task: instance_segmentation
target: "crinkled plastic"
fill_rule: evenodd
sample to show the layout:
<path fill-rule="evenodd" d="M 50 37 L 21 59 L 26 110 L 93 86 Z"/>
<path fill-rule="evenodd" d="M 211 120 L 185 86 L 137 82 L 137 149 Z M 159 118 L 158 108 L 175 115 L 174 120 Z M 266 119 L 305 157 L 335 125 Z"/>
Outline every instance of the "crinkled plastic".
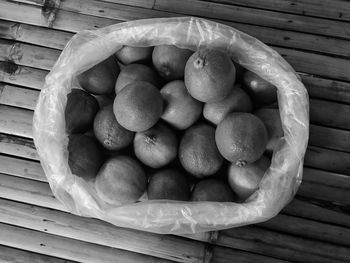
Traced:
<path fill-rule="evenodd" d="M 33 124 L 34 140 L 44 170 L 53 193 L 72 213 L 84 216 L 99 218 L 118 226 L 159 233 L 180 234 L 217 230 L 261 222 L 274 217 L 293 198 L 302 180 L 303 162 L 308 140 L 309 124 L 309 112 L 308 95 L 305 88 L 292 68 L 279 54 L 258 40 L 229 26 L 194 17 L 147 19 L 117 24 L 97 30 L 80 32 L 70 40 L 47 77 L 36 107 Z M 93 186 L 77 176 L 73 175 L 68 165 L 68 137 L 65 131 L 64 111 L 68 94 L 73 86 L 77 85 L 76 76 L 115 53 L 124 45 L 137 46 L 153 46 L 161 44 L 169 44 L 193 50 L 205 47 L 218 48 L 226 51 L 235 62 L 256 73 L 276 86 L 278 90 L 278 101 L 284 134 L 273 154 L 271 165 L 264 175 L 257 192 L 244 203 L 192 202 L 166 201 L 145 201 L 114 207 L 106 204 L 98 198 Z"/>

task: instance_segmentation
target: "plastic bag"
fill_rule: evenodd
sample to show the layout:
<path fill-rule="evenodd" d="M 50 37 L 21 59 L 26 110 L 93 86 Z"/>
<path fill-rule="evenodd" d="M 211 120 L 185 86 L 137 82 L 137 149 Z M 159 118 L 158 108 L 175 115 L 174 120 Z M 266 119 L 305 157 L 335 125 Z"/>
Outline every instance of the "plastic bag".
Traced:
<path fill-rule="evenodd" d="M 72 213 L 84 216 L 99 218 L 118 226 L 159 233 L 176 234 L 191 233 L 223 229 L 261 222 L 274 217 L 293 198 L 302 180 L 303 162 L 308 140 L 309 120 L 308 96 L 305 88 L 292 68 L 279 54 L 256 39 L 228 26 L 202 19 L 191 17 L 178 18 L 146 19 L 117 24 L 94 31 L 83 31 L 75 35 L 69 42 L 51 71 L 47 76 L 36 107 L 33 125 L 34 140 L 45 173 L 53 193 Z M 65 131 L 64 112 L 68 94 L 76 83 L 76 76 L 115 53 L 124 45 L 137 46 L 153 46 L 162 44 L 169 44 L 193 50 L 205 47 L 218 48 L 226 51 L 234 61 L 267 80 L 278 88 L 278 101 L 284 134 L 273 154 L 270 168 L 266 172 L 259 186 L 259 190 L 244 203 L 192 202 L 166 201 L 147 201 L 114 207 L 106 204 L 98 198 L 93 187 L 82 179 L 72 174 L 68 164 L 68 137 Z"/>

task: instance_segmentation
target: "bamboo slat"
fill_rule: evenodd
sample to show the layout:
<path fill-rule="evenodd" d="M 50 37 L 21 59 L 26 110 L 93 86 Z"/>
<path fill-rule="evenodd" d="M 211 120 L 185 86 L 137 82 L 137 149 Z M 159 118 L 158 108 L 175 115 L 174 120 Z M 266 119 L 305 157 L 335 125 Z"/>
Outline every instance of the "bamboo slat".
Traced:
<path fill-rule="evenodd" d="M 34 160 L 39 160 L 39 157 L 36 150 L 33 140 L 25 138 L 14 136 L 2 134 L 0 132 L 0 153 Z M 0 158 L 2 157 L 1 155 Z"/>
<path fill-rule="evenodd" d="M 350 100 L 350 83 L 346 82 L 339 81 L 311 76 L 300 74 L 302 81 L 306 87 L 310 96 L 316 98 L 321 98 L 331 100 L 348 103 Z"/>
<path fill-rule="evenodd" d="M 28 66 L 46 70 L 50 70 L 60 55 L 60 51 L 43 47 L 36 46 L 5 40 L 0 40 L 0 60 L 5 61 L 9 61 L 26 66 Z"/>
<path fill-rule="evenodd" d="M 310 198 L 313 198 L 341 204 L 344 205 L 350 205 L 350 176 L 341 174 L 334 173 L 312 168 L 308 168 L 304 167 L 304 175 L 302 183 L 297 193 L 298 195 Z"/>
<path fill-rule="evenodd" d="M 47 182 L 47 179 L 41 166 L 40 163 L 27 160 L 20 159 L 7 156 L 0 155 L 0 173 L 3 173 L 16 176 L 22 177 L 28 179 L 40 181 L 45 182 Z"/>
<path fill-rule="evenodd" d="M 122 20 L 138 19 L 143 18 L 155 17 L 175 16 L 171 12 L 179 13 L 180 15 L 187 14 L 186 12 L 195 12 L 189 15 L 195 15 L 206 16 L 216 18 L 215 14 L 220 13 L 220 18 L 225 20 L 256 24 L 261 25 L 265 25 L 269 27 L 282 27 L 282 29 L 289 29 L 297 31 L 302 31 L 312 33 L 327 34 L 331 36 L 337 36 L 349 38 L 347 29 L 342 29 L 342 27 L 347 27 L 347 23 L 316 18 L 287 14 L 283 14 L 262 10 L 257 11 L 254 9 L 236 6 L 236 7 L 211 3 L 204 3 L 200 1 L 181 1 L 180 6 L 169 0 L 156 0 L 153 5 L 152 10 L 141 8 L 122 5 L 117 5 L 99 1 L 91 0 L 85 1 L 80 0 L 76 1 L 65 1 L 61 2 L 60 9 L 75 12 L 97 16 L 110 17 Z M 16 2 L 22 2 L 26 3 L 29 1 L 21 0 L 16 0 Z M 156 10 L 167 11 L 165 12 L 160 12 Z"/>
<path fill-rule="evenodd" d="M 20 23 L 24 23 L 46 27 L 52 27 L 56 29 L 63 30 L 71 32 L 75 32 L 80 31 L 86 29 L 94 29 L 104 27 L 118 22 L 119 21 L 100 17 L 96 17 L 92 19 L 90 15 L 75 14 L 69 11 L 61 10 L 56 14 L 55 18 L 54 23 L 50 23 L 47 19 L 42 13 L 42 8 L 39 6 L 11 1 L 7 0 L 0 1 L 0 18 L 6 20 L 15 21 Z"/>
<path fill-rule="evenodd" d="M 299 49 L 307 51 L 313 51 L 323 53 L 330 55 L 334 55 L 346 57 L 349 57 L 349 41 L 347 40 L 332 38 L 327 36 L 315 35 L 299 32 L 289 31 L 280 29 L 265 27 L 257 25 L 251 25 L 234 22 L 223 21 L 219 20 L 219 22 L 226 24 L 246 33 L 260 40 L 266 44 L 273 46 L 279 46 L 287 48 L 292 48 Z"/>
<path fill-rule="evenodd" d="M 329 172 L 317 169 L 304 167 L 304 179 L 308 181 L 309 182 L 314 182 L 319 184 L 323 184 L 331 186 L 336 187 L 347 189 L 350 191 L 350 176 L 333 172 Z"/>
<path fill-rule="evenodd" d="M 328 201 L 329 202 L 344 205 L 350 205 L 350 199 L 349 194 L 350 190 L 345 188 L 339 187 L 335 187 L 329 186 L 325 184 L 320 184 L 304 180 L 301 185 L 297 193 L 298 195 L 320 200 Z"/>
<path fill-rule="evenodd" d="M 338 128 L 342 128 L 350 130 L 350 121 L 348 117 L 350 113 L 350 106 L 342 104 L 323 100 L 319 100 L 313 99 L 310 105 L 310 119 L 315 123 L 321 123 Z M 322 111 L 319 109 L 323 109 Z"/>
<path fill-rule="evenodd" d="M 328 54 L 348 57 L 350 52 L 349 47 L 349 41 L 322 36 L 283 30 L 259 26 L 218 20 L 220 22 L 236 28 L 257 38 L 267 44 L 279 46 L 320 52 Z M 49 47 L 62 49 L 72 35 L 72 33 L 54 30 L 47 28 L 37 27 L 13 21 L 9 21 L 1 20 L 1 26 L 0 37 L 7 39 L 17 40 Z M 89 7 L 88 3 L 84 3 L 85 8 L 88 9 L 87 13 L 105 18 L 110 12 L 109 19 L 117 19 L 115 12 L 116 7 L 112 8 L 107 6 L 103 9 L 96 9 L 96 6 Z M 128 7 L 127 14 L 133 14 L 134 19 L 158 17 L 163 16 L 154 10 L 149 10 L 147 16 L 138 14 L 134 7 Z M 133 18 L 125 18 L 126 22 Z M 120 12 L 119 6 L 116 12 Z M 116 22 L 111 20 L 111 24 Z M 91 17 L 92 21 L 96 18 Z M 54 29 L 57 26 L 53 25 Z"/>
<path fill-rule="evenodd" d="M 321 201 L 314 201 L 316 200 L 311 201 L 306 199 L 302 199 L 298 196 L 282 210 L 284 214 L 292 215 L 313 220 L 322 222 L 336 225 L 343 226 L 350 228 L 350 215 L 347 213 L 342 211 L 342 207 L 332 203 L 333 204 L 326 203 L 326 204 Z"/>
<path fill-rule="evenodd" d="M 309 135 L 309 145 L 317 146 L 340 151 L 350 152 L 350 132 L 344 130 L 315 125 L 310 124 Z"/>
<path fill-rule="evenodd" d="M 240 251 L 235 251 L 231 249 L 225 248 L 226 247 L 215 246 L 213 249 L 212 254 L 213 252 L 211 263 L 230 263 L 234 262 L 245 263 L 251 263 L 255 262 L 264 263 L 284 263 L 289 262 L 291 261 L 287 261 L 268 257 L 260 255 L 254 254 L 249 254 L 248 252 Z"/>
<path fill-rule="evenodd" d="M 132 230 L 115 227 L 107 223 L 97 220 L 89 218 L 80 218 L 74 215 L 60 212 L 27 204 L 18 203 L 13 201 L 0 199 L 0 222 L 5 223 L 15 222 L 14 225 L 24 227 L 43 232 L 76 239 L 87 242 L 91 240 L 96 244 L 128 250 L 132 248 L 140 246 L 145 247 L 144 240 L 153 240 L 162 236 Z M 306 262 L 309 256 L 309 263 L 313 260 L 320 260 L 316 262 L 332 262 L 329 260 L 349 259 L 349 248 L 336 246 L 322 242 L 304 239 L 252 226 L 244 227 L 220 231 L 219 235 L 214 244 L 229 247 L 235 249 L 233 253 L 241 254 L 236 249 L 243 250 L 275 257 L 296 262 Z M 151 247 L 147 247 L 146 254 Z M 182 239 L 175 236 L 174 239 Z M 246 254 L 249 258 L 252 254 Z M 172 237 L 168 236 L 162 240 Z M 293 254 L 293 250 L 298 252 Z M 210 240 L 201 240 L 208 242 Z M 136 240 L 134 244 L 133 239 Z M 325 258 L 328 260 L 321 260 Z"/>
<path fill-rule="evenodd" d="M 279 216 L 275 217 L 268 221 L 258 224 L 260 226 L 278 231 L 295 235 L 300 236 L 331 243 L 345 246 L 349 246 L 350 242 L 350 229 L 348 228 L 331 225 L 315 221 L 307 220 L 302 218 L 298 218 L 286 215 L 280 214 Z M 350 256 L 349 252 L 346 256 Z"/>
<path fill-rule="evenodd" d="M 102 0 L 103 2 L 107 2 L 123 4 L 133 6 L 135 6 L 147 8 L 152 8 L 155 0 Z"/>
<path fill-rule="evenodd" d="M 333 57 L 317 54 L 300 51 L 277 47 L 273 47 L 287 62 L 291 64 L 296 71 L 322 76 L 328 78 L 336 79 L 340 80 L 349 81 L 350 79 L 350 60 L 348 59 L 343 60 L 339 58 Z"/>
<path fill-rule="evenodd" d="M 239 23 L 232 23 L 225 21 L 219 21 L 224 23 L 235 27 L 253 36 L 258 38 L 264 42 L 269 44 L 289 47 L 305 49 L 310 50 L 314 50 L 331 54 L 335 54 L 349 56 L 349 43 L 345 41 L 337 39 L 337 40 L 330 38 L 326 37 L 300 33 L 301 32 L 294 32 L 283 30 L 275 29 L 267 27 L 262 27 L 260 23 L 258 26 Z M 99 12 L 95 12 L 90 8 L 86 13 L 97 16 L 102 14 Z M 153 16 L 158 17 L 158 13 L 152 14 Z M 105 13 L 107 12 L 102 12 L 103 16 L 109 15 Z M 109 10 L 106 5 L 103 10 Z M 109 18 L 113 18 L 115 14 L 113 13 Z M 156 0 L 155 8 L 157 8 L 157 2 Z M 79 10 L 83 13 L 85 11 Z M 89 5 L 87 2 L 85 5 Z M 218 18 L 214 15 L 213 17 Z"/>
<path fill-rule="evenodd" d="M 27 87 L 34 89 L 40 90 L 44 83 L 45 77 L 48 72 L 44 70 L 37 69 L 29 67 L 18 65 L 14 63 L 6 61 L 0 61 L 0 80 L 7 83 L 19 85 Z"/>
<path fill-rule="evenodd" d="M 31 263 L 74 263 L 73 261 L 69 261 L 69 260 L 52 257 L 45 255 L 31 252 L 19 249 L 4 246 L 0 245 L 0 262 L 5 263 L 26 263 L 30 260 Z"/>
<path fill-rule="evenodd" d="M 72 239 L 31 230 L 0 223 L 0 231 L 2 234 L 0 241 L 3 245 L 16 247 L 21 249 L 56 257 L 64 257 L 69 260 L 85 263 L 94 263 L 99 262 L 103 263 L 118 262 L 122 262 L 139 263 L 143 262 L 152 263 L 150 262 L 168 263 L 173 262 L 130 252 L 102 246 L 91 243 L 84 242 Z"/>
<path fill-rule="evenodd" d="M 238 249 L 247 250 L 257 253 L 271 256 L 294 262 L 317 262 L 324 263 L 343 262 L 349 260 L 349 248 L 329 244 L 311 239 L 307 239 L 277 232 L 272 232 L 268 230 L 254 226 L 247 226 L 249 227 L 235 228 L 221 231 L 216 244 L 229 247 L 233 246 Z"/>
<path fill-rule="evenodd" d="M 62 1 L 60 7 L 61 10 L 63 10 L 86 15 L 90 15 L 100 17 L 109 18 L 122 21 L 126 21 L 133 20 L 149 18 L 169 17 L 174 16 L 174 14 L 167 12 L 137 7 L 104 2 L 105 1 L 91 0 L 76 0 L 74 1 Z M 15 0 L 20 2 L 23 0 Z"/>
<path fill-rule="evenodd" d="M 35 26 L 16 22 L 17 21 L 12 21 L 0 20 L 0 37 L 5 39 L 12 40 L 29 43 L 62 50 L 73 35 L 73 33 Z"/>
<path fill-rule="evenodd" d="M 327 18 L 339 20 L 350 21 L 350 3 L 346 1 L 340 0 L 334 0 L 330 1 L 326 0 L 318 0 L 316 5 L 314 0 L 287 0 L 283 1 L 269 0 L 262 1 L 246 0 L 203 0 L 209 2 L 214 2 L 218 3 L 227 4 L 247 6 L 254 8 L 271 10 L 284 12 L 298 14 L 306 16 L 311 16 Z"/>
<path fill-rule="evenodd" d="M 11 201 L 0 199 L 0 222 L 8 224 L 15 224 L 15 225 L 63 237 L 96 244 L 98 245 L 136 252 L 142 254 L 178 262 L 202 262 L 205 250 L 205 246 L 203 243 L 175 236 L 167 235 L 167 236 L 123 228 L 116 227 L 108 223 L 95 219 L 76 216 L 71 214 L 34 206 L 26 204 L 22 204 Z"/>
<path fill-rule="evenodd" d="M 0 83 L 0 104 L 8 105 L 11 106 L 20 107 L 26 109 L 34 110 L 39 95 L 39 91 L 23 88 L 17 87 L 15 86 L 2 83 Z"/>
<path fill-rule="evenodd" d="M 2 133 L 13 135 L 21 136 L 27 138 L 32 138 L 32 124 L 33 112 L 29 110 L 20 109 L 3 105 L 0 105 L 0 128 Z"/>
<path fill-rule="evenodd" d="M 350 175 L 350 169 L 349 165 L 350 161 L 350 153 L 343 152 L 326 149 L 314 146 L 309 146 L 307 149 L 304 162 L 306 166 L 317 167 L 320 169 L 322 169 L 338 173 L 346 174 Z"/>
<path fill-rule="evenodd" d="M 65 207 L 54 197 L 48 183 L 44 182 L 35 181 L 35 180 L 21 178 L 19 177 L 2 174 L 0 172 L 0 197 L 7 199 L 34 204 L 38 206 L 49 207 L 58 210 L 62 211 L 66 211 Z"/>
<path fill-rule="evenodd" d="M 194 0 L 178 1 L 175 2 L 170 0 L 156 0 L 155 2 L 154 9 L 164 11 L 177 13 L 181 14 L 201 16 L 216 19 L 219 13 L 220 19 L 237 22 L 260 25 L 287 30 L 300 31 L 314 34 L 327 35 L 333 37 L 350 38 L 350 23 L 318 18 L 302 16 L 298 15 L 281 13 L 238 6 L 232 6 Z"/>

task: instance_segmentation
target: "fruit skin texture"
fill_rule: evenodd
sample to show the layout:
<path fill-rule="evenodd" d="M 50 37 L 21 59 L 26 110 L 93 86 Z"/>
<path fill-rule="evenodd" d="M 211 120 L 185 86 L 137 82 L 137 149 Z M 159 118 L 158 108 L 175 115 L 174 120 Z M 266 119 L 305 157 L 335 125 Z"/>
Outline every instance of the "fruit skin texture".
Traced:
<path fill-rule="evenodd" d="M 147 180 L 146 176 L 139 163 L 131 157 L 120 155 L 121 156 L 116 156 L 109 159 L 104 163 L 99 172 L 96 179 L 95 186 L 98 196 L 107 203 L 114 205 L 118 205 L 132 203 L 138 200 L 144 192 L 146 188 Z"/>
<path fill-rule="evenodd" d="M 233 112 L 251 112 L 253 108 L 252 102 L 250 98 L 246 92 L 238 86 L 236 85 L 231 91 L 227 97 L 222 100 L 218 102 L 208 103 L 205 104 L 203 110 L 203 115 L 207 120 L 216 125 L 218 125 L 225 117 L 228 113 Z"/>
<path fill-rule="evenodd" d="M 252 96 L 254 103 L 258 105 L 259 106 L 274 103 L 277 99 L 277 91 L 276 87 L 260 77 L 256 74 L 250 71 L 246 71 L 243 76 L 243 81 L 245 88 L 250 95 Z"/>
<path fill-rule="evenodd" d="M 186 131 L 181 140 L 179 148 L 179 159 L 181 164 L 186 171 L 194 175 L 195 177 L 200 178 L 206 177 L 211 175 L 218 171 L 223 163 L 223 158 L 220 154 L 215 143 L 215 129 L 207 124 L 200 124 L 191 127 Z"/>
<path fill-rule="evenodd" d="M 193 51 L 186 49 L 182 49 L 172 45 L 159 45 L 154 48 L 152 55 L 152 59 L 154 66 L 158 72 L 160 76 L 164 78 L 166 81 L 170 81 L 174 80 L 183 79 L 185 66 L 188 59 L 193 53 Z"/>
<path fill-rule="evenodd" d="M 211 49 L 202 49 L 194 53 L 189 59 L 186 64 L 184 81 L 189 93 L 196 99 L 203 102 L 216 102 L 224 99 L 230 92 L 234 85 L 236 72 L 233 63 L 227 54 L 219 50 Z"/>
<path fill-rule="evenodd" d="M 74 134 L 69 136 L 68 150 L 69 155 L 68 158 L 68 163 L 72 173 L 88 181 L 95 178 L 103 162 L 103 155 L 101 147 L 95 139 L 87 135 L 78 134 Z"/>
<path fill-rule="evenodd" d="M 267 130 L 268 134 L 268 141 L 266 149 L 269 152 L 273 152 L 273 151 L 276 146 L 279 139 L 284 136 L 280 115 L 280 113 L 278 109 L 268 108 L 262 108 L 258 110 L 253 113 L 262 120 Z"/>
<path fill-rule="evenodd" d="M 125 67 L 120 73 L 115 84 L 115 92 L 116 94 L 122 90 L 125 86 L 133 82 L 138 81 L 143 81 L 148 82 L 157 87 L 161 84 L 160 83 L 157 75 L 156 72 L 149 67 L 145 65 L 139 64 L 130 64 Z"/>
<path fill-rule="evenodd" d="M 270 166 L 270 161 L 268 157 L 262 156 L 260 159 L 253 163 L 240 167 L 232 163 L 231 164 L 228 170 L 228 180 L 229 184 L 232 189 L 237 195 L 241 201 L 245 200 L 257 190 L 260 182 L 265 172 Z"/>
<path fill-rule="evenodd" d="M 113 107 L 114 113 L 118 122 L 126 129 L 137 132 L 144 131 L 156 124 L 163 112 L 163 104 L 162 97 L 158 89 L 148 82 L 138 81 L 129 84 L 121 91 L 116 96 Z"/>
<path fill-rule="evenodd" d="M 148 130 L 141 132 L 136 133 L 134 140 L 134 149 L 136 157 L 143 163 L 150 167 L 155 168 L 159 168 L 166 165 L 175 159 L 177 155 L 178 141 L 176 136 L 171 129 L 170 129 L 163 124 L 159 123 L 154 126 Z"/>
<path fill-rule="evenodd" d="M 144 61 L 150 59 L 152 55 L 153 47 L 140 47 L 124 46 L 119 50 L 117 51 L 116 56 L 120 62 L 121 62 L 126 65 L 129 64 L 140 61 Z"/>
<path fill-rule="evenodd" d="M 240 166 L 244 166 L 245 164 L 254 162 L 260 158 L 266 149 L 268 135 L 265 127 L 262 121 L 254 115 L 250 113 L 229 113 L 217 127 L 215 134 L 215 140 L 218 148 L 222 156 L 229 161 L 234 163 Z"/>
<path fill-rule="evenodd" d="M 166 170 L 161 170 L 152 175 L 149 182 L 147 192 L 149 200 L 157 200 L 162 199 L 183 201 L 187 201 L 190 196 L 190 185 L 187 179 L 186 175 L 178 171 L 169 169 L 164 169 Z"/>
<path fill-rule="evenodd" d="M 132 141 L 134 137 L 134 133 L 128 130 L 127 130 L 118 123 L 113 112 L 113 106 L 109 105 L 101 109 L 97 114 L 94 121 L 94 132 L 97 139 L 102 145 L 105 148 L 109 150 L 118 150 L 123 148 L 129 145 Z"/>
<path fill-rule="evenodd" d="M 180 130 L 186 129 L 199 119 L 202 112 L 202 103 L 198 101 L 191 97 L 187 90 L 183 81 L 181 80 L 176 80 L 166 84 L 160 91 L 161 94 L 164 100 L 164 111 L 161 118 L 170 124 L 174 127 Z"/>
<path fill-rule="evenodd" d="M 207 179 L 199 181 L 194 188 L 191 197 L 190 201 L 206 201 L 227 202 L 231 202 L 235 201 L 236 198 L 234 193 L 228 185 L 224 182 L 220 180 L 216 179 L 210 179 L 212 178 L 208 179 Z"/>
<path fill-rule="evenodd" d="M 120 71 L 119 67 L 113 55 L 105 60 L 96 65 L 84 72 L 77 76 L 79 82 L 84 89 L 89 92 L 97 95 L 108 94 L 113 93 L 116 80 Z"/>
<path fill-rule="evenodd" d="M 78 89 L 73 89 L 67 96 L 67 102 L 65 110 L 65 114 L 66 130 L 68 134 L 75 133 L 83 133 L 87 131 L 92 127 L 94 118 L 99 109 L 99 106 L 97 101 L 93 96 L 82 90 Z"/>

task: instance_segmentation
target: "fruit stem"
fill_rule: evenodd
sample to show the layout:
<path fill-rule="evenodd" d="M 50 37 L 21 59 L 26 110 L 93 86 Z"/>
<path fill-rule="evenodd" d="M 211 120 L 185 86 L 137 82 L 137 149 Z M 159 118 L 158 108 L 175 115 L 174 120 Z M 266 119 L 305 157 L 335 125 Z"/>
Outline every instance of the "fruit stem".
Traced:
<path fill-rule="evenodd" d="M 244 160 L 238 160 L 236 163 L 237 166 L 242 167 L 246 165 L 248 163 Z"/>
<path fill-rule="evenodd" d="M 194 66 L 196 69 L 203 68 L 204 64 L 204 59 L 200 58 L 198 58 L 193 62 L 194 64 Z"/>
<path fill-rule="evenodd" d="M 166 78 L 170 76 L 171 75 L 171 71 L 169 67 L 170 66 L 163 66 L 160 71 L 162 76 L 162 77 Z"/>

